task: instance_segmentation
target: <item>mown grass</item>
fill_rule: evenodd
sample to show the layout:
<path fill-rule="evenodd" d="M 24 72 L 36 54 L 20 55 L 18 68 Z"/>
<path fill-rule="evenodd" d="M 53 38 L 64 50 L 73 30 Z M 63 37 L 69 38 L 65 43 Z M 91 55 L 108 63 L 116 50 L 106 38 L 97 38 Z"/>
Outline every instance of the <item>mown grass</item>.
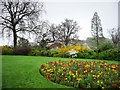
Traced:
<path fill-rule="evenodd" d="M 3 56 L 2 57 L 2 88 L 72 88 L 74 87 L 69 87 L 64 85 L 60 85 L 47 80 L 39 73 L 39 70 L 41 65 L 46 63 L 49 62 L 57 60 L 65 60 L 67 61 L 72 59 L 70 58 L 61 58 L 49 57 L 33 56 L 9 56 L 5 55 Z M 92 61 L 95 59 L 78 59 L 76 60 L 88 61 Z M 106 62 L 111 63 L 116 63 L 116 64 L 119 62 L 115 61 L 111 61 L 105 60 Z M 103 60 L 96 60 L 99 61 L 105 61 Z M 73 59 L 71 60 L 75 60 L 77 59 Z"/>

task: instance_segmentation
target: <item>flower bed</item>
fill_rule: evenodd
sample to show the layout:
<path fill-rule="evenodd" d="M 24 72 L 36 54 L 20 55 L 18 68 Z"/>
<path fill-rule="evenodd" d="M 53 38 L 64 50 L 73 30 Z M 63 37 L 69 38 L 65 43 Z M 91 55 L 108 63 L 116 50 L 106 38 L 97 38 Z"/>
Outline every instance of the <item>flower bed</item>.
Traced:
<path fill-rule="evenodd" d="M 103 88 L 101 89 L 108 88 L 120 88 L 120 84 L 119 86 L 120 80 L 120 75 L 119 77 L 120 68 L 119 70 L 120 64 L 110 64 L 106 62 L 104 62 L 98 61 L 100 62 L 94 61 L 80 61 L 76 60 L 66 61 L 58 60 L 60 61 L 51 62 L 45 63 L 47 64 L 42 64 L 40 70 L 41 75 L 42 75 L 47 78 L 46 79 L 54 82 L 60 84 L 70 86 L 72 86 L 76 88 Z"/>

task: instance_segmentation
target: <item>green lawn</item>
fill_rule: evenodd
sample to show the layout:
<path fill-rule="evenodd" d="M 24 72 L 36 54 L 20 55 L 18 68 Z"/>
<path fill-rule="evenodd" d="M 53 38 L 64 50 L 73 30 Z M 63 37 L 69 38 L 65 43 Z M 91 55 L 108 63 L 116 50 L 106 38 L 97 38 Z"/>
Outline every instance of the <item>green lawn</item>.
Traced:
<path fill-rule="evenodd" d="M 41 65 L 47 63 L 45 62 L 49 62 L 57 60 L 71 60 L 71 58 L 59 58 L 49 57 L 33 56 L 9 56 L 5 55 L 7 56 L 2 56 L 2 88 L 70 88 L 70 87 L 62 85 L 57 84 L 47 80 L 41 75 L 40 76 L 39 70 Z M 92 61 L 94 60 L 91 59 L 78 59 L 76 60 Z M 111 63 L 119 63 L 116 61 L 107 61 L 106 59 L 106 62 Z M 98 59 L 97 61 L 99 61 Z M 73 88 L 72 86 L 71 88 Z"/>

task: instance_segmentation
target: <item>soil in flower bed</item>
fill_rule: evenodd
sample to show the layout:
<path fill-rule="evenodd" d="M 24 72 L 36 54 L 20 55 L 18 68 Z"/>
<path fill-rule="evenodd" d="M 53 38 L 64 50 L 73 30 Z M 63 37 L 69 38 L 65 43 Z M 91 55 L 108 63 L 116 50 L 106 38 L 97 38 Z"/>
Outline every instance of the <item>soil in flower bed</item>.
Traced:
<path fill-rule="evenodd" d="M 59 84 L 64 85 L 71 86 L 77 88 L 102 88 L 100 89 L 109 88 L 120 88 L 120 74 L 119 76 L 120 68 L 119 70 L 120 64 L 110 64 L 106 62 L 96 61 L 83 61 L 73 60 L 69 61 L 59 60 L 60 61 L 51 62 L 45 63 L 47 64 L 42 64 L 40 70 L 39 70 L 41 75 L 42 75 L 47 78 L 46 79 Z"/>

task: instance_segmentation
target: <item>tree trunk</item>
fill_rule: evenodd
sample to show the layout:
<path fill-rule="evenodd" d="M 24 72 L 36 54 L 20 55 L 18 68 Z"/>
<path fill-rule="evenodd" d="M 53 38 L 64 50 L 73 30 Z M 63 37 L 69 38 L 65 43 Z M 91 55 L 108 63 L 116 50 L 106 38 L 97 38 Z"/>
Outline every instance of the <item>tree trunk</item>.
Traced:
<path fill-rule="evenodd" d="M 99 40 L 98 33 L 98 27 L 96 28 L 97 30 L 96 29 L 97 33 L 97 60 L 99 56 L 98 47 L 99 43 L 98 38 Z"/>
<path fill-rule="evenodd" d="M 17 48 L 17 34 L 15 30 L 13 30 L 13 34 L 14 42 L 14 48 Z"/>

